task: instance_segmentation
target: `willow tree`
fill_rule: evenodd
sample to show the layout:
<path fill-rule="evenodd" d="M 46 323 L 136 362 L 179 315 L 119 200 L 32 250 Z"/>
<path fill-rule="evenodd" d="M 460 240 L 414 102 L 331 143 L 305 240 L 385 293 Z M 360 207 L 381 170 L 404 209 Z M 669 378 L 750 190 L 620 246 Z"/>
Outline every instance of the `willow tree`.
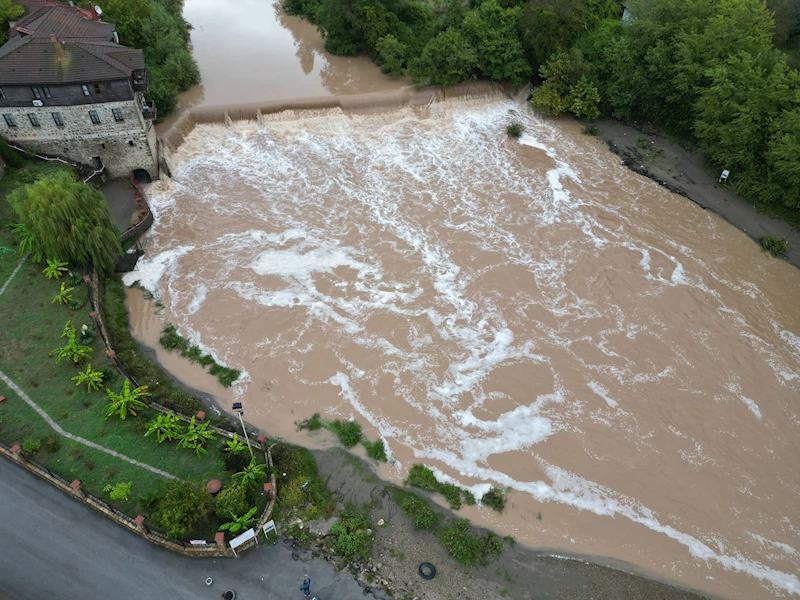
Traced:
<path fill-rule="evenodd" d="M 14 191 L 9 198 L 17 217 L 20 228 L 25 231 L 38 254 L 49 259 L 64 260 L 81 267 L 93 264 L 100 272 L 107 273 L 112 272 L 116 261 L 122 253 L 118 230 L 112 222 L 103 194 L 91 186 L 75 180 L 69 172 L 62 172 L 56 175 L 40 179 L 34 183 Z"/>

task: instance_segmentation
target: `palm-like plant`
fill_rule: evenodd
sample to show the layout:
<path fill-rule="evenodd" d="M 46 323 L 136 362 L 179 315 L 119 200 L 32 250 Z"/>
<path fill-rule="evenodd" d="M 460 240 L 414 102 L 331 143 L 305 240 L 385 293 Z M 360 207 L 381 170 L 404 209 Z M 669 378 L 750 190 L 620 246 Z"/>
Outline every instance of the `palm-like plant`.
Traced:
<path fill-rule="evenodd" d="M 68 292 L 74 291 L 74 287 L 67 288 L 64 282 L 61 282 L 60 291 L 57 295 L 53 298 L 52 303 L 57 304 L 67 305 L 72 299 L 72 295 Z"/>
<path fill-rule="evenodd" d="M 256 463 L 255 459 L 252 459 L 250 463 L 245 467 L 243 471 L 234 474 L 232 478 L 241 479 L 241 485 L 247 489 L 258 486 L 258 481 L 266 478 L 266 472 L 265 474 L 266 465 L 262 463 Z"/>
<path fill-rule="evenodd" d="M 82 364 L 89 356 L 93 351 L 90 347 L 79 344 L 76 339 L 76 329 L 67 321 L 62 332 L 61 338 L 67 338 L 67 344 L 61 348 L 57 348 L 50 352 L 50 356 L 57 355 L 56 361 L 57 363 L 64 359 L 67 359 L 76 364 Z"/>
<path fill-rule="evenodd" d="M 68 263 L 66 262 L 55 259 L 47 259 L 47 267 L 43 271 L 47 279 L 58 279 L 68 270 L 67 267 Z"/>
<path fill-rule="evenodd" d="M 202 454 L 208 453 L 205 446 L 215 435 L 214 431 L 208 429 L 210 424 L 207 421 L 199 425 L 196 424 L 196 418 L 192 417 L 188 427 L 187 431 L 180 436 L 179 447 L 194 449 L 199 459 Z"/>
<path fill-rule="evenodd" d="M 178 439 L 183 432 L 183 427 L 180 418 L 173 413 L 166 414 L 160 413 L 157 417 L 148 424 L 148 428 L 145 437 L 155 433 L 157 442 L 160 444 L 167 440 L 171 440 Z"/>
<path fill-rule="evenodd" d="M 104 378 L 104 374 L 100 371 L 94 370 L 90 362 L 86 368 L 86 370 L 71 378 L 71 380 L 76 382 L 76 386 L 85 385 L 87 386 L 87 391 L 97 391 L 101 389 Z"/>
<path fill-rule="evenodd" d="M 219 530 L 227 530 L 234 534 L 249 529 L 254 523 L 255 519 L 253 518 L 257 508 L 253 507 L 246 513 L 238 517 L 232 513 L 233 521 L 220 525 Z"/>
<path fill-rule="evenodd" d="M 225 452 L 229 452 L 235 454 L 243 452 L 247 449 L 247 444 L 239 438 L 237 433 L 233 433 L 233 439 L 227 441 L 224 450 Z"/>
<path fill-rule="evenodd" d="M 140 386 L 132 390 L 130 388 L 130 382 L 127 378 L 120 393 L 116 393 L 106 387 L 106 391 L 108 399 L 111 404 L 104 409 L 105 414 L 107 418 L 113 414 L 117 414 L 122 420 L 126 419 L 128 415 L 134 416 L 138 416 L 138 411 L 143 410 L 147 405 L 140 398 L 151 395 L 147 390 L 147 386 Z"/>

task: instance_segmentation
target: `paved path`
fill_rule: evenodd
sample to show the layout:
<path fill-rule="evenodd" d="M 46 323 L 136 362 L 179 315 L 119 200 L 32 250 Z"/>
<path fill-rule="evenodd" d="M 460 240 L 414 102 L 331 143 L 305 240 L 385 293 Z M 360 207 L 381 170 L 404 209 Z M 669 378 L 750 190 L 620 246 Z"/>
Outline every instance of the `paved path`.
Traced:
<path fill-rule="evenodd" d="M 27 253 L 24 258 L 22 258 L 17 266 L 5 282 L 0 289 L 0 295 L 2 295 L 6 290 L 10 283 L 16 275 L 28 257 Z"/>
<path fill-rule="evenodd" d="M 374 600 L 372 594 L 363 595 L 363 591 L 348 575 L 337 572 L 327 562 L 316 559 L 306 563 L 293 560 L 289 549 L 282 544 L 250 550 L 238 559 L 207 559 L 182 557 L 155 546 L 128 532 L 10 462 L 0 459 L 0 600 L 72 600 L 101 599 L 136 600 L 218 600 L 227 588 L 234 589 L 237 600 L 302 600 L 299 584 L 305 572 L 312 576 L 312 592 L 320 600 Z M 204 580 L 210 576 L 215 581 L 210 588 L 205 585 Z"/>
<path fill-rule="evenodd" d="M 43 418 L 56 432 L 63 436 L 86 446 L 105 453 L 150 471 L 161 476 L 171 479 L 179 479 L 171 474 L 126 456 L 122 454 L 68 432 L 61 428 L 57 423 L 5 374 L 0 371 L 0 379 Z"/>

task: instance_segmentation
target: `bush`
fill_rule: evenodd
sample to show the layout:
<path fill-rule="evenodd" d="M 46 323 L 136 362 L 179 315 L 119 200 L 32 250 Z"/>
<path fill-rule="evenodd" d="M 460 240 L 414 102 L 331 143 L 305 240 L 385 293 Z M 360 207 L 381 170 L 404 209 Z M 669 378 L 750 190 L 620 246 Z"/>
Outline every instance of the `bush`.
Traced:
<path fill-rule="evenodd" d="M 350 563 L 357 558 L 364 561 L 369 560 L 372 538 L 372 524 L 367 514 L 360 512 L 354 503 L 348 501 L 339 514 L 339 521 L 331 529 L 331 549 Z"/>
<path fill-rule="evenodd" d="M 517 122 L 513 122 L 506 127 L 506 132 L 508 136 L 515 139 L 519 138 L 522 134 L 525 128 L 521 124 Z"/>
<path fill-rule="evenodd" d="M 773 236 L 768 236 L 761 238 L 760 243 L 762 250 L 770 253 L 773 257 L 777 257 L 788 249 L 788 242 L 784 239 L 779 239 Z"/>
<path fill-rule="evenodd" d="M 430 506 L 425 500 L 413 495 L 410 495 L 402 500 L 401 507 L 404 515 L 411 518 L 415 529 L 429 529 L 433 528 L 438 524 L 439 516 Z"/>
<path fill-rule="evenodd" d="M 362 438 L 361 425 L 355 421 L 348 421 L 336 420 L 328 423 L 327 428 L 337 435 L 343 445 L 347 448 L 351 448 L 358 444 Z"/>
<path fill-rule="evenodd" d="M 175 538 L 185 538 L 201 522 L 206 519 L 212 508 L 212 503 L 210 497 L 202 485 L 185 481 L 171 481 L 166 486 L 164 495 L 159 499 L 155 516 L 157 522 L 166 532 L 168 536 Z"/>
<path fill-rule="evenodd" d="M 500 513 L 503 511 L 505 504 L 505 493 L 493 486 L 487 493 L 482 496 L 481 501 L 483 505 L 487 506 Z"/>
<path fill-rule="evenodd" d="M 432 470 L 425 466 L 420 464 L 414 464 L 411 469 L 404 483 L 411 486 L 442 494 L 448 501 L 452 510 L 459 510 L 462 506 L 462 495 L 465 502 L 469 505 L 475 504 L 475 499 L 472 493 L 453 484 L 447 483 L 442 483 L 437 480 Z"/>
<path fill-rule="evenodd" d="M 387 458 L 385 444 L 382 439 L 378 439 L 375 443 L 366 440 L 362 440 L 362 443 L 366 449 L 368 456 L 380 462 L 386 462 Z"/>
<path fill-rule="evenodd" d="M 35 438 L 26 438 L 23 442 L 22 447 L 25 454 L 33 455 L 39 452 L 42 444 L 40 439 Z"/>
<path fill-rule="evenodd" d="M 54 436 L 49 438 L 45 442 L 45 446 L 48 452 L 53 453 L 57 452 L 60 448 L 60 442 L 58 436 Z"/>
<path fill-rule="evenodd" d="M 298 423 L 297 426 L 298 431 L 305 429 L 311 431 L 315 431 L 321 429 L 323 425 L 321 418 L 320 413 L 314 413 L 311 417 L 305 420 Z"/>
<path fill-rule="evenodd" d="M 0 138 L 0 157 L 5 161 L 6 165 L 12 168 L 16 168 L 21 167 L 24 161 L 18 152 L 10 147 L 4 139 Z"/>
<path fill-rule="evenodd" d="M 120 482 L 113 485 L 109 484 L 103 488 L 105 492 L 108 492 L 112 500 L 117 500 L 128 501 L 132 486 L 132 482 Z"/>
<path fill-rule="evenodd" d="M 443 528 L 438 532 L 437 537 L 450 555 L 463 565 L 467 566 L 486 565 L 491 557 L 499 555 L 503 550 L 502 542 L 496 535 L 489 533 L 483 536 L 476 535 L 472 530 L 468 519 L 460 519 Z"/>
<path fill-rule="evenodd" d="M 324 481 L 319 475 L 316 462 L 310 450 L 297 446 L 285 443 L 279 443 L 271 449 L 279 490 L 277 498 L 277 507 L 283 510 L 289 510 L 308 505 L 314 506 L 321 512 L 328 513 L 333 510 L 333 501 L 331 493 Z"/>
<path fill-rule="evenodd" d="M 181 355 L 194 363 L 198 363 L 205 367 L 210 365 L 209 373 L 215 376 L 224 387 L 230 387 L 241 375 L 240 371 L 235 369 L 224 367 L 216 363 L 211 355 L 203 354 L 201 349 L 179 334 L 173 324 L 166 324 L 163 329 L 159 338 L 159 342 L 161 346 L 168 350 L 179 350 Z"/>
<path fill-rule="evenodd" d="M 251 506 L 247 498 L 247 491 L 243 486 L 237 485 L 231 485 L 221 490 L 214 499 L 214 507 L 216 515 L 222 520 L 226 521 L 230 520 L 232 515 L 244 515 Z"/>

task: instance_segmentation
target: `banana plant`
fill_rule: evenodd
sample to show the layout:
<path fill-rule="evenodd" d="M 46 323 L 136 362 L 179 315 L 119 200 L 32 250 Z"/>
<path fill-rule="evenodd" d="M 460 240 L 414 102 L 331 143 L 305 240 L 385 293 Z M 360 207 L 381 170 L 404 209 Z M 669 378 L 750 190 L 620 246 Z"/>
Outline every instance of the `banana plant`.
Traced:
<path fill-rule="evenodd" d="M 237 433 L 233 433 L 233 439 L 227 441 L 224 450 L 225 452 L 229 452 L 235 454 L 243 452 L 247 449 L 247 444 L 239 438 Z"/>
<path fill-rule="evenodd" d="M 180 419 L 173 413 L 166 414 L 160 413 L 157 417 L 148 424 L 148 428 L 145 437 L 155 433 L 157 443 L 162 444 L 164 441 L 178 439 L 183 432 L 183 426 Z"/>
<path fill-rule="evenodd" d="M 232 478 L 241 479 L 241 485 L 246 489 L 257 486 L 259 480 L 262 480 L 266 478 L 266 472 L 265 474 L 266 465 L 257 463 L 253 458 L 250 463 L 245 467 L 243 471 L 234 474 Z"/>
<path fill-rule="evenodd" d="M 184 448 L 189 448 L 195 450 L 197 457 L 200 458 L 202 454 L 207 453 L 206 446 L 207 442 L 215 437 L 214 431 L 208 429 L 210 424 L 207 421 L 199 425 L 196 422 L 196 418 L 192 417 L 188 427 L 187 431 L 180 436 L 180 440 L 178 446 Z"/>
<path fill-rule="evenodd" d="M 126 379 L 120 393 L 116 393 L 106 387 L 106 391 L 108 399 L 111 404 L 104 409 L 107 418 L 113 414 L 117 414 L 123 421 L 129 416 L 138 416 L 138 412 L 147 406 L 140 398 L 151 395 L 147 390 L 147 386 L 140 386 L 132 390 L 130 387 L 130 380 Z"/>
<path fill-rule="evenodd" d="M 70 293 L 75 288 L 73 287 L 66 288 L 65 282 L 61 282 L 60 292 L 53 298 L 52 303 L 65 305 L 69 304 L 73 297 Z"/>
<path fill-rule="evenodd" d="M 55 259 L 46 259 L 47 267 L 43 271 L 43 272 L 47 279 L 59 279 L 63 274 L 67 272 L 67 267 L 68 263 L 66 262 Z"/>
<path fill-rule="evenodd" d="M 253 507 L 246 513 L 238 517 L 234 514 L 230 513 L 233 518 L 233 521 L 220 525 L 219 530 L 228 530 L 232 534 L 236 534 L 242 531 L 249 529 L 253 524 L 255 522 L 254 515 L 258 508 Z"/>
<path fill-rule="evenodd" d="M 98 391 L 102 388 L 102 384 L 104 379 L 104 374 L 100 371 L 93 369 L 91 363 L 86 365 L 86 370 L 71 378 L 71 380 L 76 382 L 76 386 L 86 385 L 88 392 L 94 391 Z"/>

